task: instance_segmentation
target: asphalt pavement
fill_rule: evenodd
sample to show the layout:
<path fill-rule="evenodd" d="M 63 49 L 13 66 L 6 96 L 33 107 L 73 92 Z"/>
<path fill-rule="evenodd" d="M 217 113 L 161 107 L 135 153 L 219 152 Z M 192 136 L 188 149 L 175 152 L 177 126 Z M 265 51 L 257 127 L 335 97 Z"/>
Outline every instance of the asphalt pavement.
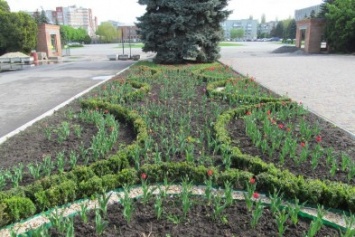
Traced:
<path fill-rule="evenodd" d="M 24 129 L 41 117 L 51 114 L 54 108 L 58 109 L 58 106 L 63 106 L 70 100 L 82 92 L 92 88 L 115 75 L 136 62 L 131 60 L 123 61 L 109 61 L 107 55 L 110 54 L 122 54 L 122 50 L 113 44 L 107 44 L 103 45 L 89 45 L 82 48 L 70 49 L 70 55 L 63 57 L 61 61 L 57 63 L 53 62 L 39 66 L 25 67 L 21 70 L 4 72 L 0 73 L 0 143 L 4 141 L 8 137 Z M 153 55 L 144 53 L 139 49 L 132 49 L 131 54 L 140 54 L 142 59 L 150 57 Z M 125 54 L 129 53 L 126 48 Z"/>

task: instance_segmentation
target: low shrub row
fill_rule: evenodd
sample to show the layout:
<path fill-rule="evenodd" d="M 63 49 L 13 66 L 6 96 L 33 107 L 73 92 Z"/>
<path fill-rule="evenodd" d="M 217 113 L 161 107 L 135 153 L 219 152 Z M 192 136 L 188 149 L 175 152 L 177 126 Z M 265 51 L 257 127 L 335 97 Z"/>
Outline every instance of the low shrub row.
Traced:
<path fill-rule="evenodd" d="M 132 86 L 135 90 L 133 92 L 129 93 L 126 94 L 121 97 L 119 96 L 113 96 L 103 97 L 102 100 L 104 102 L 110 102 L 115 101 L 118 103 L 122 100 L 126 102 L 129 101 L 133 102 L 134 101 L 141 99 L 150 91 L 150 85 L 146 83 L 141 83 L 131 80 L 131 81 L 124 82 L 127 83 Z"/>
<path fill-rule="evenodd" d="M 226 87 L 226 85 L 230 80 L 228 79 L 226 80 L 221 80 L 214 82 L 208 83 L 206 91 L 208 96 L 215 98 L 222 98 L 229 101 L 236 101 L 250 104 L 254 103 L 266 103 L 280 101 L 290 101 L 290 99 L 286 98 L 265 97 L 261 97 L 253 95 L 236 93 L 226 93 L 224 90 L 220 91 L 216 90 L 217 88 L 222 87 Z"/>
<path fill-rule="evenodd" d="M 142 166 L 138 173 L 141 177 L 143 173 L 146 174 L 147 180 L 153 183 L 158 183 L 163 182 L 165 178 L 170 183 L 178 183 L 183 181 L 188 180 L 192 182 L 197 185 L 202 184 L 208 179 L 212 180 L 214 186 L 218 187 L 219 186 L 223 187 L 225 182 L 229 181 L 228 182 L 232 184 L 234 189 L 244 189 L 249 181 L 253 174 L 247 171 L 243 171 L 238 169 L 231 169 L 221 172 L 217 168 L 213 167 L 197 166 L 193 163 L 185 162 L 163 162 L 159 164 L 146 164 Z"/>

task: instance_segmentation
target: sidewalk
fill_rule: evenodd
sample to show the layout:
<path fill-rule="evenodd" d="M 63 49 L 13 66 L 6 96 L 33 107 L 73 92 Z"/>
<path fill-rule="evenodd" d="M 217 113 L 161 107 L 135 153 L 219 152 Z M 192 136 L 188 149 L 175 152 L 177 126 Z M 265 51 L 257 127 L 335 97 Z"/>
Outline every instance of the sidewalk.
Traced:
<path fill-rule="evenodd" d="M 316 55 L 292 54 L 288 53 L 282 54 L 273 54 L 271 51 L 281 46 L 270 43 L 255 42 L 247 43 L 243 46 L 230 48 L 222 48 L 221 53 L 222 57 L 220 60 L 223 64 L 229 65 L 242 74 L 252 76 L 261 84 L 267 88 L 281 95 L 286 95 L 294 101 L 302 102 L 309 110 L 340 127 L 355 137 L 355 56 L 345 55 Z"/>

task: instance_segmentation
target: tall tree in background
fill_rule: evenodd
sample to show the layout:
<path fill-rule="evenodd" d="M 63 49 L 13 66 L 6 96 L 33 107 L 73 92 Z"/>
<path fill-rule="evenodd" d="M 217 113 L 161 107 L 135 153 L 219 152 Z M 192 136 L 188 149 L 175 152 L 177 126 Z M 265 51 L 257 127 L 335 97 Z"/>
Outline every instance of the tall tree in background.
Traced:
<path fill-rule="evenodd" d="M 63 44 L 67 44 L 71 42 L 80 42 L 89 43 L 91 42 L 91 38 L 88 35 L 85 29 L 81 28 L 76 29 L 70 26 L 65 25 L 61 25 L 60 28 L 61 40 Z"/>
<path fill-rule="evenodd" d="M 272 35 L 270 36 L 276 37 L 283 38 L 284 34 L 284 23 L 281 21 L 279 21 L 276 26 L 277 27 L 273 28 L 270 34 Z"/>
<path fill-rule="evenodd" d="M 264 13 L 263 13 L 261 17 L 261 24 L 265 24 L 266 22 L 266 17 Z"/>
<path fill-rule="evenodd" d="M 38 8 L 36 12 L 34 12 L 33 16 L 37 25 L 46 24 L 50 23 L 49 22 L 49 20 L 46 15 L 44 10 L 43 9 L 40 13 L 38 10 Z"/>
<path fill-rule="evenodd" d="M 118 34 L 116 27 L 113 26 L 112 23 L 108 22 L 102 22 L 98 27 L 96 34 L 100 36 L 101 40 L 101 42 L 110 43 L 114 41 L 115 40 L 117 40 Z"/>
<path fill-rule="evenodd" d="M 10 8 L 7 2 L 8 1 L 2 0 L 0 0 L 0 11 L 6 12 L 10 12 Z"/>
<path fill-rule="evenodd" d="M 37 34 L 38 30 L 37 25 L 33 18 L 25 12 L 13 13 L 0 11 L 0 55 L 7 52 L 22 51 L 20 52 L 29 53 L 33 49 L 35 49 L 37 40 Z"/>
<path fill-rule="evenodd" d="M 185 58 L 194 58 L 198 62 L 212 62 L 219 58 L 219 53 L 218 42 L 223 39 L 223 31 L 220 23 L 225 20 L 231 12 L 223 10 L 227 5 L 227 0 L 139 0 L 140 5 L 147 5 L 145 14 L 138 18 L 138 23 L 136 24 L 139 29 L 139 33 L 144 44 L 143 51 L 146 52 L 150 51 L 157 52 L 155 60 L 158 63 L 170 64 L 183 63 Z"/>
<path fill-rule="evenodd" d="M 322 13 L 325 17 L 326 21 L 326 30 L 325 34 L 326 40 L 330 50 L 341 52 L 355 52 L 355 0 L 330 0 L 324 2 Z"/>
<path fill-rule="evenodd" d="M 297 24 L 295 19 L 291 19 L 293 20 L 290 20 L 286 28 L 285 37 L 285 39 L 294 39 L 296 38 Z"/>

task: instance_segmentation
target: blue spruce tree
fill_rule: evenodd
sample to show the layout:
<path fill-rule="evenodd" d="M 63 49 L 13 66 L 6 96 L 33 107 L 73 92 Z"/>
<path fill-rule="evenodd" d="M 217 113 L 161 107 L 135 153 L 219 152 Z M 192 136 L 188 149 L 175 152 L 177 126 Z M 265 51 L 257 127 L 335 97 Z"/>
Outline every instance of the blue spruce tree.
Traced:
<path fill-rule="evenodd" d="M 137 27 L 139 28 L 139 33 L 144 44 L 143 52 L 157 52 L 155 62 L 163 64 L 175 64 L 182 63 L 187 59 L 193 59 L 198 63 L 213 62 L 219 58 L 219 52 L 218 43 L 223 37 L 223 31 L 220 23 L 227 19 L 231 12 L 223 9 L 228 5 L 226 0 L 139 0 L 140 5 L 146 5 L 146 13 L 138 19 Z"/>

